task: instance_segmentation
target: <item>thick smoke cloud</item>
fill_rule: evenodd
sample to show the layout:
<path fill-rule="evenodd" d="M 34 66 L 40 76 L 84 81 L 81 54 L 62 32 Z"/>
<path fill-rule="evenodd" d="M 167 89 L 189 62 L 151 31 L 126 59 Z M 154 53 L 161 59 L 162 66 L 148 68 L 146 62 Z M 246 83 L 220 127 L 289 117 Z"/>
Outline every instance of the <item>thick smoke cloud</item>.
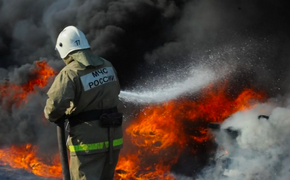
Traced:
<path fill-rule="evenodd" d="M 34 64 L 25 64 L 18 68 L 12 69 L 5 72 L 7 79 L 3 79 L 0 85 L 0 107 L 1 120 L 0 133 L 0 147 L 2 148 L 17 144 L 18 145 L 23 145 L 28 144 L 39 145 L 40 151 L 54 154 L 57 149 L 55 127 L 56 126 L 44 119 L 43 112 L 44 105 L 46 98 L 45 94 L 49 86 L 42 88 L 34 86 L 34 90 L 29 90 L 27 85 L 30 80 L 37 78 L 37 74 L 35 73 L 36 65 Z M 31 93 L 27 92 L 31 91 Z"/>
<path fill-rule="evenodd" d="M 289 56 L 288 49 L 290 48 L 289 39 L 289 26 L 287 25 L 287 10 L 281 2 L 265 1 L 219 1 L 207 0 L 205 1 L 190 1 L 184 7 L 178 22 L 173 25 L 172 30 L 175 36 L 174 40 L 166 43 L 150 52 L 146 53 L 145 58 L 148 63 L 155 64 L 162 64 L 166 61 L 169 67 L 174 67 L 181 68 L 177 65 L 183 66 L 188 63 L 189 59 L 196 62 L 205 61 L 202 57 L 209 57 L 214 56 L 213 61 L 216 61 L 216 55 L 222 56 L 224 61 L 230 64 L 239 62 L 239 68 L 235 74 L 239 76 L 248 76 L 247 82 L 251 81 L 257 83 L 258 88 L 266 89 L 270 94 L 280 93 L 281 89 L 277 90 L 277 85 L 281 88 L 288 88 L 282 85 L 281 81 L 287 82 L 288 61 Z M 244 84 L 243 80 L 237 83 Z M 237 77 L 240 79 L 245 79 L 242 77 Z"/>
<path fill-rule="evenodd" d="M 88 0 L 84 2 L 78 0 L 20 1 L 15 0 L 5 1 L 1 0 L 0 19 L 1 30 L 0 47 L 1 67 L 5 68 L 15 65 L 19 66 L 25 63 L 29 63 L 44 57 L 48 59 L 59 59 L 58 55 L 54 50 L 54 43 L 59 32 L 67 25 L 75 25 L 84 31 L 88 38 L 94 51 L 113 62 L 119 72 L 123 86 L 131 86 L 140 76 L 140 72 L 148 74 L 150 70 L 152 76 L 159 76 L 161 71 L 172 71 L 183 66 L 190 62 L 206 61 L 202 57 L 214 56 L 219 53 L 223 53 L 224 59 L 227 63 L 239 62 L 242 66 L 240 74 L 244 75 L 244 68 L 251 81 L 261 81 L 260 86 L 271 83 L 269 86 L 278 86 L 276 81 L 283 82 L 288 81 L 285 77 L 288 63 L 287 63 L 289 43 L 289 27 L 287 22 L 288 12 L 281 1 L 235 1 L 225 0 L 217 2 L 212 0 L 201 1 L 195 0 L 176 1 L 172 0 L 143 0 L 131 1 L 127 0 L 111 1 L 98 1 Z M 255 71 L 261 71 L 259 76 L 268 76 L 269 81 L 263 82 L 264 77 L 259 78 Z M 266 86 L 267 90 L 274 94 L 282 90 L 271 89 Z M 228 53 L 233 49 L 241 53 L 235 54 Z M 279 87 L 283 89 L 288 87 Z"/>
<path fill-rule="evenodd" d="M 136 74 L 136 67 L 143 63 L 143 57 L 146 51 L 151 50 L 158 46 L 163 39 L 158 37 L 163 33 L 165 29 L 171 26 L 169 22 L 177 18 L 180 8 L 186 2 L 141 0 L 135 1 L 101 1 L 51 0 L 32 1 L 32 0 L 19 1 L 15 0 L 0 0 L 0 27 L 0 57 L 1 61 L 0 66 L 1 84 L 4 89 L 6 83 L 20 85 L 27 83 L 31 77 L 31 72 L 34 67 L 33 62 L 39 60 L 45 59 L 55 70 L 59 71 L 64 65 L 54 48 L 54 44 L 58 34 L 66 25 L 75 25 L 85 32 L 93 50 L 97 53 L 113 62 L 120 75 L 119 76 L 124 85 L 128 84 L 133 79 L 132 75 Z M 46 97 L 45 93 L 49 86 L 39 89 L 27 97 L 26 101 L 19 105 L 10 97 L 5 97 L 2 93 L 1 102 L 1 147 L 8 146 L 12 144 L 25 144 L 27 143 L 38 144 L 42 151 L 48 150 L 55 151 L 55 131 L 53 124 L 49 124 L 43 125 L 43 109 Z"/>
<path fill-rule="evenodd" d="M 161 87 L 167 87 L 167 82 L 163 78 L 165 74 L 187 77 L 190 67 L 206 66 L 206 69 L 212 69 L 216 72 L 227 66 L 232 68 L 229 80 L 233 87 L 232 94 L 244 87 L 252 87 L 256 89 L 263 90 L 271 97 L 281 96 L 285 99 L 290 88 L 289 83 L 290 79 L 288 75 L 289 69 L 290 45 L 289 36 L 290 28 L 288 20 L 289 12 L 283 1 L 261 0 L 251 0 L 243 1 L 223 0 L 219 1 L 211 0 L 90 0 L 84 1 L 80 0 L 0 0 L 0 84 L 5 84 L 7 77 L 11 83 L 22 84 L 28 81 L 33 62 L 37 60 L 46 59 L 50 65 L 58 71 L 64 66 L 53 46 L 59 32 L 68 25 L 75 25 L 84 31 L 94 52 L 107 59 L 114 64 L 118 72 L 122 89 L 135 89 L 131 87 L 139 86 L 138 90 L 150 85 L 161 84 Z M 42 112 L 46 97 L 45 93 L 49 86 L 38 89 L 36 93 L 30 95 L 26 104 L 18 108 L 13 104 L 1 104 L 0 113 L 0 142 L 1 146 L 17 143 L 23 144 L 28 142 L 40 145 L 43 150 L 55 147 L 55 130 L 52 124 L 43 125 L 42 118 Z M 2 102 L 5 97 L 0 97 Z M 47 141 L 43 141 L 44 137 Z"/>

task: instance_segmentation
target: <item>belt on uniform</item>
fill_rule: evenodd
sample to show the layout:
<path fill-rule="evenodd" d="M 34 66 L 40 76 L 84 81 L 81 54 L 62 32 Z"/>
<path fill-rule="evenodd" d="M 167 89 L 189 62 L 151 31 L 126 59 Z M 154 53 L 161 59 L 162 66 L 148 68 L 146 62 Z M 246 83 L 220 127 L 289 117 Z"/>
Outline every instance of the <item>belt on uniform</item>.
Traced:
<path fill-rule="evenodd" d="M 106 114 L 108 114 L 118 112 L 117 107 L 112 107 L 114 108 L 104 109 L 96 109 L 83 112 L 76 115 L 68 118 L 70 126 L 71 127 L 75 126 L 82 123 L 92 121 L 99 120 L 101 115 Z"/>
<path fill-rule="evenodd" d="M 101 120 L 101 126 L 107 128 L 108 128 L 109 157 L 109 164 L 113 164 L 113 153 L 114 139 L 113 141 L 114 127 L 116 127 L 121 126 L 122 122 L 122 113 L 118 113 L 117 107 L 115 107 L 108 109 L 94 110 L 86 111 L 72 117 L 68 118 L 69 120 L 70 127 L 71 127 L 75 126 L 84 122 L 94 121 L 97 120 Z"/>

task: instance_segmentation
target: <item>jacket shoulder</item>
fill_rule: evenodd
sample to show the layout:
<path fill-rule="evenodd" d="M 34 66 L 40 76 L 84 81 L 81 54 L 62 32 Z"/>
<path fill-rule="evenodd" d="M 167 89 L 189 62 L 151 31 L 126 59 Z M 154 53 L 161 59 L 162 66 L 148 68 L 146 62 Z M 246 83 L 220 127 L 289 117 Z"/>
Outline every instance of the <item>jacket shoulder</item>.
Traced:
<path fill-rule="evenodd" d="M 67 65 L 60 71 L 58 75 L 65 75 L 65 74 L 69 76 L 77 76 L 78 74 L 77 72 L 79 68 L 79 66 L 77 62 L 71 62 L 71 63 Z"/>

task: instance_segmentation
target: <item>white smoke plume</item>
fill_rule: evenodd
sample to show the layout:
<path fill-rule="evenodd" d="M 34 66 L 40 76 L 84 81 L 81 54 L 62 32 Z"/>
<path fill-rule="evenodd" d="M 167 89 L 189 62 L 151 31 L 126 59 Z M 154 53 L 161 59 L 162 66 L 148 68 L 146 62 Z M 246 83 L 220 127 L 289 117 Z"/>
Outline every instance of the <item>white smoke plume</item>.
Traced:
<path fill-rule="evenodd" d="M 230 179 L 241 180 L 251 180 L 255 179 L 272 180 L 287 180 L 290 176 L 290 170 L 289 165 L 290 159 L 289 155 L 290 147 L 290 112 L 289 105 L 281 106 L 281 101 L 278 105 L 277 102 L 271 103 L 260 104 L 249 110 L 241 111 L 234 114 L 222 123 L 220 131 L 215 132 L 218 149 L 213 163 L 204 169 L 197 179 L 200 180 L 210 179 L 215 180 L 226 180 Z M 261 115 L 265 115 L 269 117 L 269 120 L 265 117 L 258 117 Z"/>
<path fill-rule="evenodd" d="M 93 51 L 112 62 L 117 70 L 123 90 L 121 96 L 126 97 L 128 101 L 140 101 L 148 103 L 165 101 L 182 95 L 196 93 L 201 87 L 217 80 L 225 74 L 231 74 L 229 78 L 233 90 L 253 85 L 257 89 L 263 89 L 271 98 L 280 93 L 283 97 L 290 89 L 289 83 L 290 77 L 289 52 L 290 45 L 289 10 L 282 0 L 253 0 L 249 1 L 217 0 L 100 0 L 0 0 L 0 84 L 5 83 L 5 78 L 9 78 L 12 82 L 20 84 L 26 82 L 29 78 L 29 71 L 34 61 L 46 58 L 49 64 L 58 71 L 64 66 L 54 47 L 57 35 L 65 27 L 69 25 L 78 26 L 87 36 Z M 0 112 L 0 146 L 16 143 L 22 144 L 29 142 L 39 144 L 43 151 L 56 146 L 55 129 L 53 124 L 43 125 L 42 120 L 43 106 L 45 102 L 48 86 L 30 95 L 27 104 L 18 108 L 12 104 L 8 109 L 1 103 Z M 284 153 L 282 146 L 274 143 L 277 147 L 277 153 L 270 143 L 261 137 L 265 141 L 265 145 L 257 143 L 258 149 L 268 148 L 273 159 L 281 154 L 283 167 L 288 158 Z M 274 112 L 280 111 L 283 115 L 283 110 L 269 110 L 270 119 L 260 123 L 267 130 L 260 133 L 268 132 L 274 136 L 272 140 L 282 141 L 269 126 L 269 122 L 278 121 Z M 255 152 L 260 159 L 252 163 L 266 161 L 263 152 L 251 149 L 255 142 L 242 144 L 246 141 L 242 138 L 240 144 L 243 148 L 248 147 L 246 155 L 251 156 Z M 282 179 L 287 175 L 287 169 L 276 170 L 277 165 L 267 161 L 269 167 L 262 167 L 279 173 L 273 178 Z M 238 160 L 231 164 L 233 170 L 246 170 L 244 162 L 239 153 L 239 146 L 233 146 L 237 149 Z M 257 121 L 255 110 L 251 111 L 251 127 L 255 127 L 261 120 Z M 215 166 L 208 171 L 212 176 L 204 172 L 204 176 L 212 178 L 224 176 L 215 174 Z M 208 61 L 212 62 L 216 61 L 216 66 L 199 68 L 201 63 L 206 65 Z M 242 117 L 241 112 L 226 121 L 223 126 L 233 121 L 238 117 Z M 259 139 L 263 134 L 253 134 L 249 132 L 250 140 Z M 177 73 L 179 82 L 175 81 L 170 75 Z M 233 124 L 245 131 L 245 126 L 235 123 Z M 230 73 L 223 65 L 233 68 Z M 281 121 L 280 125 L 288 126 Z M 237 166 L 240 162 L 241 167 Z"/>

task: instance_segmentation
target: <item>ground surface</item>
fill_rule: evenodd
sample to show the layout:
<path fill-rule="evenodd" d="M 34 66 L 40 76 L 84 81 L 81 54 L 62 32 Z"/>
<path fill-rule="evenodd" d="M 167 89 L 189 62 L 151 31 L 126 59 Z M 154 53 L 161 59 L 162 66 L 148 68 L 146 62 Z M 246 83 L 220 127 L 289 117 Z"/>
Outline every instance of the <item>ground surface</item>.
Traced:
<path fill-rule="evenodd" d="M 58 180 L 60 179 L 46 178 L 40 177 L 28 172 L 24 170 L 18 169 L 14 169 L 8 166 L 4 166 L 0 165 L 0 180 Z"/>

